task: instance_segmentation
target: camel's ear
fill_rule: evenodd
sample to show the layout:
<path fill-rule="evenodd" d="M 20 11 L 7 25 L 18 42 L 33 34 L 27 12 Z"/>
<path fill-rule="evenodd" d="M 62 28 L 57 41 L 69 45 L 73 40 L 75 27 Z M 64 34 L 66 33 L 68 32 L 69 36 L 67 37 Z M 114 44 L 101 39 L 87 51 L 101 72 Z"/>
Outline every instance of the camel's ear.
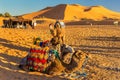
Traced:
<path fill-rule="evenodd" d="M 50 24 L 49 27 L 50 30 L 54 30 L 54 28 L 53 24 Z"/>
<path fill-rule="evenodd" d="M 55 28 L 53 26 L 49 26 L 49 29 L 52 30 Z"/>

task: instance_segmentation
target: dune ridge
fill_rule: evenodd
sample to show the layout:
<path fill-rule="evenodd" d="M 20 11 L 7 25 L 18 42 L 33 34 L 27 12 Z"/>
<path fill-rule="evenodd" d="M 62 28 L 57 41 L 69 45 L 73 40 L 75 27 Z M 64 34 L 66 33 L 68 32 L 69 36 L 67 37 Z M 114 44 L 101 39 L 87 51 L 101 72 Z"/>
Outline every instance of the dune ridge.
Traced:
<path fill-rule="evenodd" d="M 30 13 L 22 16 L 25 18 L 29 18 L 31 19 L 35 17 L 40 18 L 46 18 L 55 19 L 59 20 L 57 19 L 64 20 L 80 20 L 85 18 L 86 19 L 101 20 L 106 18 L 119 19 L 120 19 L 120 13 L 118 12 L 113 11 L 108 9 L 103 6 L 99 5 L 93 6 L 84 6 L 77 4 L 61 4 L 57 5 L 53 7 L 46 7 L 46 8 L 36 12 Z"/>

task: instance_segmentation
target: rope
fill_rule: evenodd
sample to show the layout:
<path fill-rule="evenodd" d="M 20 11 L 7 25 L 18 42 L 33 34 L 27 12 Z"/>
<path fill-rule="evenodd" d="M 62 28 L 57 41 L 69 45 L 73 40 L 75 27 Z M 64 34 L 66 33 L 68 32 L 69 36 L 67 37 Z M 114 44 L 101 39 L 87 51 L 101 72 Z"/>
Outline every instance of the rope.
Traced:
<path fill-rule="evenodd" d="M 86 56 L 85 60 L 82 66 L 82 72 L 84 72 L 84 68 L 86 65 L 88 60 L 88 56 Z"/>
<path fill-rule="evenodd" d="M 57 59 L 58 58 L 60 61 L 59 52 L 58 54 L 57 50 L 50 50 L 49 53 L 53 53 Z"/>
<path fill-rule="evenodd" d="M 82 72 L 78 71 L 72 73 L 77 75 L 75 76 L 73 76 L 71 75 L 72 78 L 76 78 L 77 79 L 81 77 L 86 77 L 88 75 L 86 74 L 88 73 L 84 72 L 84 68 L 87 63 L 89 57 L 87 55 L 85 59 L 85 60 L 82 66 Z"/>

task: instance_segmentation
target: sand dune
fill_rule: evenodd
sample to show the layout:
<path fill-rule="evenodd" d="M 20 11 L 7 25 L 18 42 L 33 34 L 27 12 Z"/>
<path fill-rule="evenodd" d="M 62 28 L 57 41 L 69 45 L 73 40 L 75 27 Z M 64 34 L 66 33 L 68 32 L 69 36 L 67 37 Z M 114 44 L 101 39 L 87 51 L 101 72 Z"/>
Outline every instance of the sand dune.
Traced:
<path fill-rule="evenodd" d="M 62 4 L 52 7 L 48 7 L 40 11 L 31 13 L 29 14 L 24 15 L 24 17 L 29 18 L 29 17 L 32 18 L 37 16 L 37 17 L 41 18 L 41 17 L 53 19 L 69 20 L 74 20 L 87 19 L 100 20 L 108 18 L 119 19 L 120 19 L 120 13 L 116 12 L 113 11 L 108 9 L 103 6 L 97 5 L 99 6 L 82 6 L 78 4 Z"/>
<path fill-rule="evenodd" d="M 67 5 L 65 14 L 65 18 L 63 19 L 68 20 L 80 19 L 84 18 L 88 19 L 99 20 L 104 19 L 104 17 L 110 18 L 114 18 L 112 19 L 116 18 L 120 19 L 120 13 L 114 12 L 105 8 L 106 7 L 100 6 L 96 6 L 84 7 L 80 8 L 82 7 L 78 5 L 77 6 L 69 5 Z"/>
<path fill-rule="evenodd" d="M 32 19 L 37 16 L 46 12 L 49 11 L 49 8 L 47 8 L 45 9 L 37 12 L 33 12 L 31 15 L 31 13 L 23 15 L 22 17 L 26 19 Z"/>

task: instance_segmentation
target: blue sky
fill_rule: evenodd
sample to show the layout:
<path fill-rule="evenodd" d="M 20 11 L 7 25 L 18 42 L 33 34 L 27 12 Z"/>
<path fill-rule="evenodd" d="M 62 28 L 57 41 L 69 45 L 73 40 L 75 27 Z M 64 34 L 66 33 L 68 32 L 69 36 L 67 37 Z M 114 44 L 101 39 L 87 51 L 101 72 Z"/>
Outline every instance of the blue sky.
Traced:
<path fill-rule="evenodd" d="M 0 13 L 3 13 L 8 12 L 12 15 L 19 15 L 28 13 L 41 10 L 42 9 L 48 6 L 54 6 L 60 4 L 79 4 L 85 6 L 101 5 L 111 10 L 115 11 L 120 12 L 120 0 L 0 0 Z"/>

